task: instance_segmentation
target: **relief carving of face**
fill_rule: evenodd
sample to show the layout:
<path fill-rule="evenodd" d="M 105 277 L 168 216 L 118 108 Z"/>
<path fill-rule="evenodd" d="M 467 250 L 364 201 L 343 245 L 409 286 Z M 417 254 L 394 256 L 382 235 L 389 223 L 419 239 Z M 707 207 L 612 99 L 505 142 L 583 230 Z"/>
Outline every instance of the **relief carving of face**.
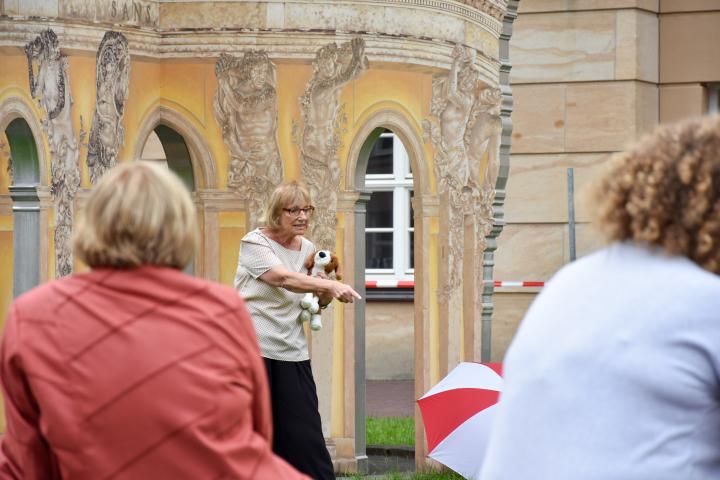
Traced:
<path fill-rule="evenodd" d="M 324 79 L 329 79 L 336 76 L 338 67 L 338 48 L 336 44 L 332 43 L 320 49 L 315 60 L 315 70 L 319 78 Z"/>
<path fill-rule="evenodd" d="M 267 62 L 259 61 L 251 66 L 250 73 L 250 80 L 253 87 L 257 89 L 262 89 L 267 82 L 268 74 L 268 67 Z"/>

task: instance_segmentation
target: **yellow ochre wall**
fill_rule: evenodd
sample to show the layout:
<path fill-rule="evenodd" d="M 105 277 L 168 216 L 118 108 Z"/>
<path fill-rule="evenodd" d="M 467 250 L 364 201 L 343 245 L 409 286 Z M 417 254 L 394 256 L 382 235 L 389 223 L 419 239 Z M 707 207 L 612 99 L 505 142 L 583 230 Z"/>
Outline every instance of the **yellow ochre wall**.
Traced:
<path fill-rule="evenodd" d="M 119 161 L 130 161 L 135 153 L 142 151 L 140 132 L 150 115 L 160 106 L 173 110 L 187 120 L 205 141 L 215 162 L 217 189 L 226 189 L 229 154 L 213 112 L 213 105 L 217 84 L 214 59 L 157 60 L 148 58 L 131 57 L 129 98 L 126 104 L 123 122 L 125 129 L 124 146 L 118 155 Z M 347 121 L 344 125 L 339 156 L 341 172 L 341 188 L 348 188 L 345 184 L 348 151 L 359 130 L 372 115 L 381 110 L 394 110 L 405 117 L 418 138 L 422 138 L 421 121 L 430 115 L 432 88 L 432 71 L 408 71 L 383 65 L 370 65 L 370 70 L 343 88 L 340 101 Z M 292 137 L 293 124 L 301 124 L 299 99 L 312 75 L 311 62 L 286 62 L 275 60 L 277 66 L 278 116 L 278 142 L 284 165 L 285 180 L 300 177 L 299 149 Z M 95 104 L 95 55 L 88 52 L 62 52 L 68 56 L 68 74 L 73 100 L 71 115 L 76 136 L 83 130 L 85 134 L 79 157 L 83 188 L 91 187 L 86 163 L 87 145 Z M 220 211 L 218 217 L 219 237 L 218 268 L 220 281 L 230 286 L 234 277 L 240 240 L 245 233 L 245 213 L 236 211 Z M 19 96 L 31 104 L 39 124 L 44 115 L 30 97 L 25 54 L 19 48 L 5 50 L 3 57 L 4 68 L 0 70 L 0 102 L 9 96 Z M 0 218 L 0 307 L 5 315 L 12 297 L 12 216 Z M 345 371 L 343 349 L 344 334 L 343 309 L 336 308 L 333 341 L 334 359 L 332 373 L 333 385 L 343 385 Z M 344 412 L 342 388 L 333 388 L 331 430 L 333 435 L 342 436 Z M 48 214 L 48 278 L 54 278 L 54 216 L 52 210 Z M 437 307 L 431 313 L 433 353 L 437 350 Z M 430 163 L 422 168 L 429 176 L 425 181 L 431 194 L 435 192 L 433 169 Z M 0 172 L 0 195 L 7 193 L 8 176 Z M 432 157 L 431 147 L 425 143 L 423 155 L 428 163 Z M 49 185 L 50 166 L 46 164 L 43 185 Z M 45 159 L 50 159 L 47 143 L 44 139 Z M 339 220 L 339 230 L 346 222 L 341 213 Z M 197 188 L 209 188 L 196 178 Z M 338 245 L 342 244 L 342 232 L 338 231 Z M 414 172 L 421 172 L 415 165 Z"/>

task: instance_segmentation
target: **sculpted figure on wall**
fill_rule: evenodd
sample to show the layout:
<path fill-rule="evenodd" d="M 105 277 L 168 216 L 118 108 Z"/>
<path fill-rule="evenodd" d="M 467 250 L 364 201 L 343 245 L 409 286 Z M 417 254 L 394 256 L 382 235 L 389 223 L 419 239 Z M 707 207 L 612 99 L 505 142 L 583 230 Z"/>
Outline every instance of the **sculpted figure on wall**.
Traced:
<path fill-rule="evenodd" d="M 335 245 L 336 213 L 340 171 L 337 155 L 337 151 L 340 146 L 340 127 L 341 117 L 340 94 L 342 89 L 347 83 L 360 76 L 368 67 L 368 60 L 364 54 L 365 44 L 363 39 L 356 38 L 339 46 L 334 43 L 328 44 L 317 51 L 313 64 L 313 74 L 300 101 L 303 124 L 300 136 L 301 166 L 301 174 L 304 181 L 308 186 L 314 202 L 320 206 L 317 217 L 311 227 L 310 236 L 320 248 L 334 249 Z"/>
<path fill-rule="evenodd" d="M 103 38 L 96 56 L 96 104 L 88 146 L 87 162 L 91 183 L 96 183 L 106 171 L 117 163 L 117 155 L 124 141 L 124 129 L 122 125 L 125 104 L 128 98 L 129 82 L 130 58 L 127 40 L 120 32 L 108 31 Z"/>
<path fill-rule="evenodd" d="M 276 137 L 277 128 L 278 106 L 276 87 L 276 68 L 265 51 L 249 51 L 240 59 L 224 53 L 216 63 L 218 87 L 214 105 L 215 116 L 222 129 L 223 138 L 229 150 L 228 188 L 237 192 L 247 205 L 251 228 L 257 226 L 270 194 L 283 179 L 283 169 Z"/>
<path fill-rule="evenodd" d="M 502 126 L 500 118 L 500 89 L 480 85 L 474 50 L 457 45 L 453 51 L 453 62 L 447 75 L 436 75 L 433 79 L 433 92 L 431 112 L 436 121 L 424 121 L 425 132 L 432 142 L 435 150 L 435 170 L 440 193 L 447 197 L 448 246 L 448 274 L 446 290 L 453 290 L 460 285 L 465 218 L 472 218 L 476 245 L 466 247 L 484 250 L 485 236 L 490 233 L 493 222 L 492 205 L 499 166 L 499 149 Z M 478 184 L 482 176 L 483 184 Z"/>
<path fill-rule="evenodd" d="M 479 179 L 481 174 L 480 168 L 484 169 L 483 183 L 480 187 L 479 195 L 475 197 L 476 224 L 478 241 L 484 241 L 484 237 L 489 234 L 493 224 L 492 205 L 495 194 L 495 188 L 499 171 L 499 158 L 502 123 L 500 116 L 501 91 L 497 88 L 487 87 L 481 90 L 477 97 L 466 133 L 466 140 L 470 171 L 470 178 Z"/>
<path fill-rule="evenodd" d="M 80 184 L 80 171 L 78 163 L 79 152 L 73 129 L 70 113 L 72 103 L 67 74 L 67 58 L 61 55 L 57 35 L 51 30 L 46 30 L 25 47 L 28 63 L 30 88 L 32 97 L 37 99 L 40 105 L 47 115 L 42 124 L 47 135 L 51 154 L 51 170 L 52 178 L 51 193 L 55 202 L 55 230 L 56 276 L 60 277 L 70 274 L 73 268 L 73 259 L 70 241 L 73 222 L 74 200 Z"/>
<path fill-rule="evenodd" d="M 435 171 L 440 193 L 448 196 L 448 272 L 446 289 L 452 290 L 458 287 L 461 281 L 461 264 L 464 215 L 474 208 L 480 193 L 476 182 L 478 178 L 471 175 L 476 169 L 470 167 L 467 132 L 476 99 L 476 92 L 480 74 L 475 64 L 475 50 L 457 45 L 452 52 L 453 60 L 450 71 L 447 75 L 434 75 L 431 113 L 437 120 L 436 122 L 424 121 L 424 127 L 433 144 L 435 151 Z"/>

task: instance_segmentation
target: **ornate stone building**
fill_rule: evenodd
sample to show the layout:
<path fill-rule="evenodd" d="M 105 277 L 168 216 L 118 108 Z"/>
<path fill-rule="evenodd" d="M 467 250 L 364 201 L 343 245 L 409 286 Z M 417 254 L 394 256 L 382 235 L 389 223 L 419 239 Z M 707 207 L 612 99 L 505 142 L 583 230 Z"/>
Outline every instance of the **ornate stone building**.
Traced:
<path fill-rule="evenodd" d="M 409 310 L 413 326 L 415 392 L 418 397 L 460 361 L 489 357 L 493 253 L 502 222 L 510 127 L 508 43 L 517 0 L 239 0 L 234 2 L 150 0 L 0 0 L 0 277 L 0 307 L 5 312 L 11 297 L 42 281 L 85 268 L 73 261 L 68 242 L 75 210 L 82 208 L 85 192 L 112 164 L 161 157 L 190 187 L 200 215 L 201 248 L 189 270 L 208 279 L 232 283 L 240 238 L 257 223 L 268 192 L 282 180 L 301 178 L 309 184 L 320 213 L 310 236 L 320 244 L 338 251 L 347 277 L 365 297 L 366 171 L 376 139 L 389 133 L 405 147 L 412 195 L 412 253 L 414 300 Z M 338 471 L 365 469 L 365 301 L 326 309 L 323 330 L 311 337 L 313 365 L 318 383 L 323 428 Z M 424 462 L 423 427 L 417 415 L 417 464 Z"/>

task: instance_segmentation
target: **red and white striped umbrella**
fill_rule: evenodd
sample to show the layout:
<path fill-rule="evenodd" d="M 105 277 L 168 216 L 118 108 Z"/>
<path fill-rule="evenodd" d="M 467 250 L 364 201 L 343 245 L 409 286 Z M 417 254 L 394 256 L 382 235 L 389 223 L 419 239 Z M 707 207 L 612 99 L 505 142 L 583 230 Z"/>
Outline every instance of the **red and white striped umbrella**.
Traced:
<path fill-rule="evenodd" d="M 469 479 L 479 479 L 482 464 L 496 410 L 496 406 L 503 383 L 500 364 L 485 364 L 464 362 L 460 364 L 420 399 L 418 403 L 423 419 L 429 452 L 428 456 L 441 463 Z"/>

